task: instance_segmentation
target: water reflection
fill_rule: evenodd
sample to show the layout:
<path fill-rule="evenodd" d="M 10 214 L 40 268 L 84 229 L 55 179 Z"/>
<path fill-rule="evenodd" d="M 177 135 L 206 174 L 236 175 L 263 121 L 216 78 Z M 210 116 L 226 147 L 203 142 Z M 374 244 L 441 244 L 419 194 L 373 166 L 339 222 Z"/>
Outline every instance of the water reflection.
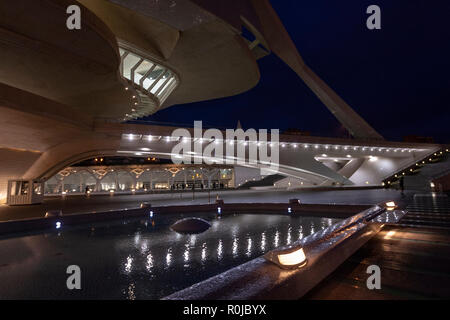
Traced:
<path fill-rule="evenodd" d="M 262 252 L 265 252 L 266 244 L 266 236 L 264 231 L 261 235 L 261 245 L 260 247 Z"/>
<path fill-rule="evenodd" d="M 286 245 L 287 244 L 288 246 L 291 242 L 291 237 L 292 227 L 289 225 L 287 233 Z"/>
<path fill-rule="evenodd" d="M 250 257 L 252 253 L 252 239 L 249 237 L 247 240 L 248 243 L 247 248 L 246 255 Z"/>
<path fill-rule="evenodd" d="M 238 246 L 239 238 L 236 237 L 233 239 L 232 250 L 233 257 L 236 257 L 238 253 Z"/>
<path fill-rule="evenodd" d="M 277 230 L 275 234 L 274 241 L 274 247 L 278 247 L 279 245 L 279 231 Z"/>
<path fill-rule="evenodd" d="M 135 290 L 136 288 L 135 283 L 130 283 L 127 289 L 127 293 L 126 295 L 128 300 L 135 300 L 136 298 Z"/>
<path fill-rule="evenodd" d="M 184 257 L 185 267 L 189 265 L 185 263 L 189 261 L 189 244 L 185 244 L 185 248 L 186 248 L 183 255 Z"/>
<path fill-rule="evenodd" d="M 299 240 L 303 239 L 304 235 L 303 237 L 303 228 L 301 225 L 299 228 L 299 235 L 298 240 Z"/>
<path fill-rule="evenodd" d="M 115 285 L 118 289 L 113 298 L 131 299 L 142 298 L 157 299 L 255 258 L 279 246 L 290 244 L 315 232 L 334 227 L 335 219 L 310 218 L 282 215 L 244 215 L 224 216 L 219 220 L 213 215 L 199 215 L 209 221 L 213 227 L 201 234 L 193 235 L 184 235 L 173 232 L 169 227 L 181 217 L 177 215 L 158 215 L 154 217 L 155 227 L 144 228 L 145 221 L 131 219 L 124 225 L 122 221 L 115 223 L 95 224 L 83 232 L 81 229 L 65 231 L 61 238 L 61 243 L 69 238 L 84 250 L 70 252 L 72 246 L 66 246 L 63 253 L 90 264 L 89 268 L 102 270 L 93 278 L 85 281 L 104 281 L 110 283 L 116 281 Z M 97 256 L 102 258 L 91 262 L 82 259 L 88 257 Z M 103 274 L 105 269 L 110 271 L 107 277 Z M 91 227 L 95 227 L 95 233 L 91 235 Z M 110 292 L 101 292 L 106 298 Z M 85 253 L 77 257 L 78 251 Z M 47 241 L 55 241 L 51 236 Z M 52 273 L 57 269 L 50 269 Z"/>
<path fill-rule="evenodd" d="M 223 246 L 222 239 L 220 239 L 218 244 L 217 251 L 218 260 L 221 260 L 223 256 Z"/>
<path fill-rule="evenodd" d="M 125 267 L 125 271 L 126 273 L 130 273 L 132 268 L 133 258 L 130 256 L 128 256 L 126 260 Z"/>
<path fill-rule="evenodd" d="M 150 273 L 152 273 L 153 265 L 153 257 L 151 253 L 150 252 L 147 256 L 146 270 Z"/>
<path fill-rule="evenodd" d="M 205 262 L 207 257 L 207 247 L 206 243 L 203 243 L 202 245 L 201 260 L 203 262 Z"/>
<path fill-rule="evenodd" d="M 169 248 L 167 251 L 166 259 L 166 263 L 167 267 L 171 267 L 170 266 L 172 262 L 172 248 Z"/>

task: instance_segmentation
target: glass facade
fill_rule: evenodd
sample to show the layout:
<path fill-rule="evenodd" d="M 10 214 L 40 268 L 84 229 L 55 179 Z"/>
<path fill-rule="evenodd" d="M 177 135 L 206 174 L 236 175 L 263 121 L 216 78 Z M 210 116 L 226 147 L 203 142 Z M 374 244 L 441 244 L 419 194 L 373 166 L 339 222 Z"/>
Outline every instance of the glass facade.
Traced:
<path fill-rule="evenodd" d="M 172 71 L 165 67 L 129 51 L 120 47 L 119 50 L 121 57 L 121 75 L 141 88 L 142 93 L 150 94 L 156 98 L 161 106 L 164 102 L 177 85 L 178 81 L 175 75 Z"/>

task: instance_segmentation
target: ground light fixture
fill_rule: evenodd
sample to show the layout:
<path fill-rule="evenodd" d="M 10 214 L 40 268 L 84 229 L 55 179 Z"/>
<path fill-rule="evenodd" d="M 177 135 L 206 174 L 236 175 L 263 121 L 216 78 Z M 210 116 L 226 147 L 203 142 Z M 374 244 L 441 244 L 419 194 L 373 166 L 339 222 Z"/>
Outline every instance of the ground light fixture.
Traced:
<path fill-rule="evenodd" d="M 393 201 L 389 201 L 385 203 L 386 209 L 390 211 L 391 211 L 397 208 L 398 207 L 396 203 Z"/>
<path fill-rule="evenodd" d="M 304 267 L 307 263 L 307 259 L 303 247 L 299 246 L 294 246 L 296 247 L 291 247 L 286 249 L 276 250 L 271 251 L 265 254 L 264 257 L 266 260 L 271 262 L 277 265 L 283 269 L 296 269 Z"/>

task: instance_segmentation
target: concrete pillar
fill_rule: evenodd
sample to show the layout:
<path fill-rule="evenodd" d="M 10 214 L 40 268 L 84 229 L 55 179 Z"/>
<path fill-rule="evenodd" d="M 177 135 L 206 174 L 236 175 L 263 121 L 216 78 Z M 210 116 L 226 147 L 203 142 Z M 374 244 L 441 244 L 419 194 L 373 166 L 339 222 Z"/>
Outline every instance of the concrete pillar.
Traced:
<path fill-rule="evenodd" d="M 153 178 L 152 171 L 150 171 L 150 190 L 153 190 Z"/>

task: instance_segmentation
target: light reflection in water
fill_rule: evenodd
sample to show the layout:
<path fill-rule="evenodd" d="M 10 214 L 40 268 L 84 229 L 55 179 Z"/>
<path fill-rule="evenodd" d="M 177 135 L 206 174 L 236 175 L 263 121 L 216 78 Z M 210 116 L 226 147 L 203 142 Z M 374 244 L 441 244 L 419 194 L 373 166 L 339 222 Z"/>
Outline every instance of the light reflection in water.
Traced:
<path fill-rule="evenodd" d="M 303 239 L 303 228 L 301 225 L 299 228 L 299 235 L 298 240 Z"/>
<path fill-rule="evenodd" d="M 274 247 L 278 247 L 279 245 L 279 232 L 277 229 L 275 234 L 274 241 Z"/>
<path fill-rule="evenodd" d="M 184 255 L 184 262 L 185 262 L 184 266 L 187 267 L 190 265 L 185 263 L 189 262 L 189 245 L 187 242 L 185 245 L 186 250 L 185 248 Z"/>
<path fill-rule="evenodd" d="M 195 246 L 196 242 L 196 235 L 191 235 L 190 238 L 190 244 L 191 246 Z"/>
<path fill-rule="evenodd" d="M 223 256 L 223 246 L 222 239 L 220 239 L 219 242 L 217 250 L 218 258 L 218 260 L 221 260 Z"/>
<path fill-rule="evenodd" d="M 143 270 L 149 275 L 146 279 L 156 279 L 167 276 L 163 272 L 168 269 L 182 273 L 197 274 L 201 270 L 206 272 L 212 268 L 225 268 L 222 271 L 261 255 L 268 251 L 283 245 L 289 245 L 294 242 L 334 224 L 336 219 L 291 218 L 287 219 L 274 216 L 265 216 L 263 220 L 261 216 L 250 215 L 238 216 L 225 216 L 220 220 L 215 219 L 210 221 L 216 230 L 211 229 L 203 233 L 195 235 L 183 235 L 167 230 L 160 234 L 154 228 L 147 232 L 131 232 L 131 245 L 134 249 L 126 259 L 124 269 L 129 278 Z M 133 299 L 136 290 L 130 283 L 123 291 L 123 295 L 128 299 Z M 171 282 L 172 277 L 168 276 Z M 208 255 L 208 246 L 210 251 Z"/>
<path fill-rule="evenodd" d="M 143 254 L 147 251 L 148 247 L 148 245 L 147 241 L 145 241 L 141 244 L 141 248 L 140 249 L 142 254 Z"/>
<path fill-rule="evenodd" d="M 140 238 L 140 234 L 138 231 L 135 235 L 134 240 L 135 245 L 137 246 L 139 244 Z"/>
<path fill-rule="evenodd" d="M 129 257 L 128 255 L 127 260 L 125 264 L 125 271 L 126 273 L 130 273 L 132 269 L 133 258 L 130 255 Z"/>
<path fill-rule="evenodd" d="M 235 237 L 233 240 L 232 249 L 232 253 L 234 257 L 236 257 L 238 252 L 238 244 L 239 238 Z"/>
<path fill-rule="evenodd" d="M 232 232 L 232 236 L 235 237 L 237 237 L 235 236 L 239 233 L 239 229 L 238 225 L 233 225 L 231 230 Z"/>
<path fill-rule="evenodd" d="M 286 243 L 288 246 L 291 242 L 291 236 L 292 228 L 289 224 L 288 232 L 287 230 L 287 236 Z"/>
<path fill-rule="evenodd" d="M 135 283 L 130 283 L 127 290 L 127 299 L 130 300 L 135 300 L 136 298 L 135 290 L 136 288 Z"/>
<path fill-rule="evenodd" d="M 167 267 L 171 267 L 170 266 L 172 262 L 172 248 L 170 247 L 167 252 L 166 259 L 166 263 Z"/>
<path fill-rule="evenodd" d="M 151 253 L 150 252 L 147 256 L 147 260 L 146 267 L 147 271 L 151 273 L 153 268 L 153 257 Z"/>
<path fill-rule="evenodd" d="M 252 250 L 252 240 L 249 236 L 248 241 L 247 250 L 246 254 L 247 256 L 251 256 Z"/>
<path fill-rule="evenodd" d="M 266 247 L 266 236 L 264 231 L 261 235 L 261 251 L 264 252 Z"/>
<path fill-rule="evenodd" d="M 206 260 L 207 254 L 207 247 L 206 243 L 203 243 L 202 245 L 201 260 L 203 262 L 207 261 Z"/>

